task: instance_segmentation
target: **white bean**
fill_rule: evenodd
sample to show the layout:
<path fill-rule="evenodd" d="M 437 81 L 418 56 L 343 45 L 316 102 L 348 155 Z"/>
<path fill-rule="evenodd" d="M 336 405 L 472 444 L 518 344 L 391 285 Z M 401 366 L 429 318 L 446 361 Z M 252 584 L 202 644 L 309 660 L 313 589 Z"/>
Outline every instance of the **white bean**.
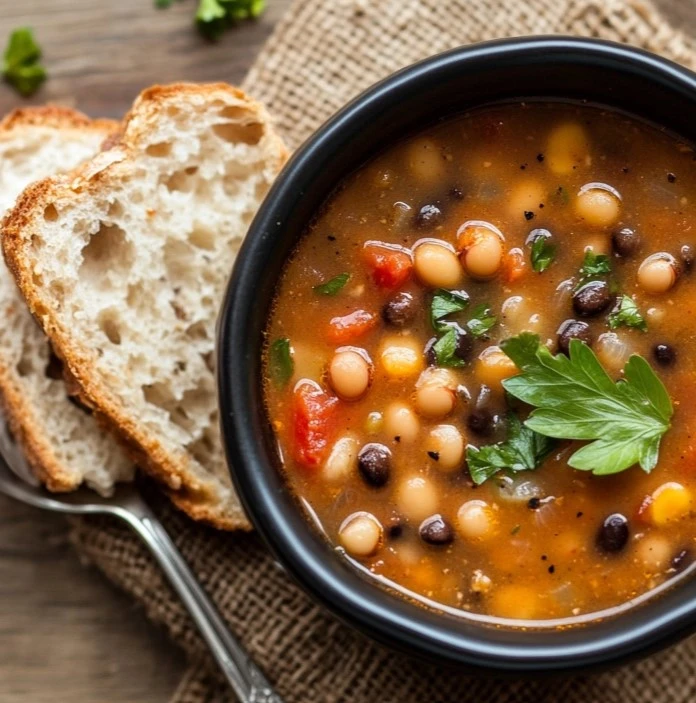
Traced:
<path fill-rule="evenodd" d="M 399 442 L 406 444 L 414 442 L 418 437 L 420 429 L 420 423 L 417 416 L 410 407 L 403 403 L 399 402 L 393 402 L 387 408 L 384 413 L 384 428 L 386 433 L 391 437 L 399 437 Z"/>
<path fill-rule="evenodd" d="M 406 519 L 416 523 L 437 512 L 438 502 L 437 490 L 431 481 L 421 476 L 413 476 L 401 482 L 396 492 L 396 502 L 399 509 Z"/>
<path fill-rule="evenodd" d="M 449 473 L 460 468 L 463 462 L 465 446 L 464 438 L 456 426 L 443 424 L 435 426 L 430 432 L 426 444 L 426 451 L 437 457 L 435 464 L 439 470 Z"/>
<path fill-rule="evenodd" d="M 381 543 L 383 530 L 381 525 L 375 516 L 367 512 L 359 512 L 351 515 L 342 523 L 339 529 L 339 541 L 349 554 L 360 557 L 370 556 L 376 552 Z"/>

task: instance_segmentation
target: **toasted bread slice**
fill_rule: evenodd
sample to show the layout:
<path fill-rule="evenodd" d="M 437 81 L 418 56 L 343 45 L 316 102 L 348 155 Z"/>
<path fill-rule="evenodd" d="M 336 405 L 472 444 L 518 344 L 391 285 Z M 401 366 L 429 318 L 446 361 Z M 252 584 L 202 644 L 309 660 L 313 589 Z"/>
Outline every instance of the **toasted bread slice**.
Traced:
<path fill-rule="evenodd" d="M 6 257 L 26 300 L 80 389 L 82 399 L 126 439 L 138 464 L 168 486 L 173 501 L 190 515 L 227 529 L 249 526 L 232 487 L 220 441 L 214 358 L 216 317 L 235 255 L 259 204 L 288 154 L 263 108 L 239 90 L 225 84 L 178 84 L 149 88 L 139 96 L 124 123 L 120 140 L 89 162 L 65 176 L 50 178 L 27 188 L 3 224 L 3 245 Z"/>
<path fill-rule="evenodd" d="M 134 466 L 109 433 L 99 428 L 95 420 L 70 401 L 62 379 L 60 366 L 52 353 L 47 339 L 30 314 L 9 272 L 0 261 L 0 308 L 3 314 L 3 323 L 0 327 L 0 399 L 11 430 L 36 474 L 52 491 L 71 491 L 84 482 L 102 494 L 110 494 L 115 481 L 131 479 Z M 53 173 L 73 168 L 97 153 L 102 142 L 118 128 L 118 123 L 107 120 L 91 120 L 76 111 L 56 106 L 46 106 L 16 110 L 0 121 L 0 212 L 4 213 L 28 184 Z"/>

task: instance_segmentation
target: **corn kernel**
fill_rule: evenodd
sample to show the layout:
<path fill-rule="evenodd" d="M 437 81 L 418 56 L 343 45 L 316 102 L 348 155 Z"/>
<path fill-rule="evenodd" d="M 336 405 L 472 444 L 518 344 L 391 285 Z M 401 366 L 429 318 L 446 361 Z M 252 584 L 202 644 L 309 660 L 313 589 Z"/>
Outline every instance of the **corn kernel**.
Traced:
<path fill-rule="evenodd" d="M 652 494 L 647 506 L 646 517 L 654 526 L 663 526 L 672 521 L 678 520 L 688 515 L 691 509 L 692 499 L 690 491 L 681 484 L 674 482 L 668 482 L 658 487 Z"/>

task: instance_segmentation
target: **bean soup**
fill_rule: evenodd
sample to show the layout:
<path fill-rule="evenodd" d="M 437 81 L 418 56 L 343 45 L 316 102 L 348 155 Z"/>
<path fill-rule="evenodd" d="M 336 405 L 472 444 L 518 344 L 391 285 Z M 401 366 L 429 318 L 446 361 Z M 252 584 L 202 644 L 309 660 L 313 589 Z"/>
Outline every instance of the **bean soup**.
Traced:
<path fill-rule="evenodd" d="M 311 225 L 284 270 L 268 326 L 264 365 L 267 409 L 287 482 L 339 553 L 380 582 L 424 603 L 491 617 L 538 620 L 583 616 L 628 602 L 685 570 L 695 553 L 696 430 L 696 281 L 692 272 L 696 240 L 696 157 L 691 146 L 637 119 L 589 105 L 533 102 L 489 107 L 443 122 L 386 149 L 340 184 Z"/>

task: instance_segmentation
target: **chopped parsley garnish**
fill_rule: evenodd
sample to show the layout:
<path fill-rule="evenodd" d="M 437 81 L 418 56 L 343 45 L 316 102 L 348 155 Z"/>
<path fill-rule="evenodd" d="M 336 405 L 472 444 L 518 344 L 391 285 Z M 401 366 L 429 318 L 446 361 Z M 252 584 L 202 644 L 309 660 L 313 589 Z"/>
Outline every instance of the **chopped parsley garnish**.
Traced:
<path fill-rule="evenodd" d="M 636 304 L 630 296 L 623 295 L 617 307 L 610 314 L 608 318 L 609 328 L 614 329 L 621 326 L 625 326 L 639 329 L 644 332 L 647 331 L 647 324 L 640 312 Z"/>
<path fill-rule="evenodd" d="M 445 327 L 445 332 L 435 343 L 432 348 L 438 366 L 443 367 L 459 367 L 463 366 L 467 363 L 456 354 L 458 341 L 458 335 L 457 326 L 451 325 Z"/>
<path fill-rule="evenodd" d="M 469 304 L 469 297 L 464 291 L 449 291 L 440 289 L 435 292 L 431 305 L 431 323 L 434 329 L 439 332 L 446 331 L 448 327 L 447 323 L 441 322 L 444 318 L 452 314 L 463 311 Z"/>
<path fill-rule="evenodd" d="M 478 304 L 472 311 L 471 318 L 466 324 L 469 331 L 474 337 L 479 338 L 485 337 L 490 330 L 497 322 L 497 317 L 493 315 L 490 307 L 486 304 Z"/>
<path fill-rule="evenodd" d="M 294 369 L 294 365 L 289 338 L 279 338 L 272 343 L 269 349 L 269 369 L 270 375 L 274 383 L 280 387 L 285 386 L 292 376 Z"/>
<path fill-rule="evenodd" d="M 346 285 L 350 278 L 350 274 L 346 273 L 342 273 L 322 284 L 313 287 L 313 290 L 317 293 L 324 296 L 334 296 Z"/>
<path fill-rule="evenodd" d="M 478 448 L 471 446 L 467 447 L 467 466 L 473 481 L 479 486 L 501 470 L 513 473 L 537 468 L 554 448 L 555 441 L 526 427 L 514 413 L 509 413 L 507 419 L 507 437 L 505 441 L 490 445 L 486 445 Z"/>
<path fill-rule="evenodd" d="M 567 462 L 571 467 L 601 475 L 615 474 L 637 464 L 649 473 L 657 463 L 661 438 L 670 427 L 670 419 L 673 413 L 672 403 L 664 386 L 646 360 L 638 355 L 632 355 L 626 363 L 622 380 L 614 382 L 600 364 L 593 351 L 585 344 L 576 339 L 570 341 L 568 358 L 562 354 L 554 355 L 540 343 L 538 336 L 526 332 L 501 343 L 502 348 L 522 372 L 503 381 L 504 389 L 513 396 L 535 408 L 524 423 L 527 428 L 548 437 L 589 441 L 586 445 L 573 453 Z"/>
<path fill-rule="evenodd" d="M 576 286 L 576 290 L 591 281 L 602 279 L 612 271 L 611 262 L 608 256 L 603 254 L 596 254 L 589 249 L 585 254 L 583 263 L 579 271 L 579 280 Z"/>
<path fill-rule="evenodd" d="M 32 95 L 46 78 L 46 72 L 39 62 L 41 55 L 41 49 L 35 40 L 31 29 L 27 27 L 14 30 L 10 36 L 8 44 L 5 50 L 2 71 L 4 79 L 9 83 L 24 97 Z"/>
<path fill-rule="evenodd" d="M 196 23 L 199 29 L 207 38 L 215 40 L 219 38 L 226 29 L 241 20 L 254 19 L 260 16 L 266 8 L 267 0 L 199 0 L 198 8 L 196 14 Z"/>
<path fill-rule="evenodd" d="M 550 265 L 554 259 L 556 254 L 556 247 L 551 241 L 550 233 L 546 234 L 538 233 L 532 240 L 530 254 L 532 269 L 536 272 L 540 273 L 546 270 Z M 539 232 L 539 230 L 534 231 Z"/>

